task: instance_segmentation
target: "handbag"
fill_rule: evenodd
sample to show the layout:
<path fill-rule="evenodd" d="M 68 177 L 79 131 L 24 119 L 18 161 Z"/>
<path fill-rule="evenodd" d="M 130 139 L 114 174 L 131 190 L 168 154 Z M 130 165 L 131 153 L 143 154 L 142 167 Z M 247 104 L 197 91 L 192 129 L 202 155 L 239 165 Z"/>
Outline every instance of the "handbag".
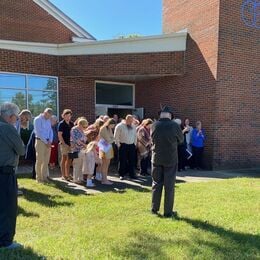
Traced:
<path fill-rule="evenodd" d="M 68 155 L 69 160 L 70 159 L 74 159 L 79 158 L 79 152 L 77 151 L 73 152 L 69 152 Z"/>

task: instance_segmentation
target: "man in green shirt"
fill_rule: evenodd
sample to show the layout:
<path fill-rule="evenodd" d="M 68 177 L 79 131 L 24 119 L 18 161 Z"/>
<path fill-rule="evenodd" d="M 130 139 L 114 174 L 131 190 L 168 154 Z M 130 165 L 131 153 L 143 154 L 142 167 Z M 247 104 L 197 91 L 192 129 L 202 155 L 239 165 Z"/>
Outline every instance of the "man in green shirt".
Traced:
<path fill-rule="evenodd" d="M 21 247 L 21 245 L 13 242 L 13 240 L 15 233 L 16 222 L 17 212 L 17 180 L 15 174 L 15 168 L 18 164 L 18 157 L 24 155 L 25 151 L 23 143 L 18 133 L 15 128 L 15 124 L 18 118 L 19 110 L 16 104 L 10 103 L 3 103 L 0 107 L 0 248 L 7 248 L 11 249 Z"/>

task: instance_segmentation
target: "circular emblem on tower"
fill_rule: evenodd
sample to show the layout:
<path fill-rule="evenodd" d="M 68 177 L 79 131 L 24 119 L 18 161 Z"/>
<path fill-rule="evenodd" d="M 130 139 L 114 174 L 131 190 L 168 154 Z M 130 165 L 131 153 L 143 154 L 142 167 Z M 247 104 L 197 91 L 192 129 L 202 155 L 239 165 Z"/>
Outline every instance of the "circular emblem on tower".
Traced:
<path fill-rule="evenodd" d="M 260 29 L 260 0 L 244 0 L 241 7 L 241 16 L 243 21 L 246 26 L 254 28 Z"/>

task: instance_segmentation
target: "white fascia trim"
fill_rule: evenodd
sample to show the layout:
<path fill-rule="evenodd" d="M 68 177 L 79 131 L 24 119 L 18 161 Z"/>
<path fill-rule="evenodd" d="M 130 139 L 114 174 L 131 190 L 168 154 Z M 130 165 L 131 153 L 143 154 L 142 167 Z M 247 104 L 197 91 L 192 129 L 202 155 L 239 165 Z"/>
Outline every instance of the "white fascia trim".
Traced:
<path fill-rule="evenodd" d="M 72 42 L 76 43 L 80 43 L 87 42 L 95 41 L 96 40 L 90 39 L 88 39 L 80 37 L 74 37 L 73 35 L 72 40 Z"/>
<path fill-rule="evenodd" d="M 122 39 L 99 41 L 93 41 L 78 43 L 54 44 L 27 42 L 0 40 L 0 49 L 37 53 L 44 54 L 61 56 L 78 55 L 87 55 L 110 54 L 142 53 L 170 52 L 179 51 L 186 51 L 186 46 L 187 32 L 182 32 L 180 33 L 175 33 L 156 36 L 141 37 L 135 38 Z"/>
<path fill-rule="evenodd" d="M 97 40 L 93 36 L 82 28 L 55 6 L 47 0 L 33 0 L 33 1 L 46 11 L 70 30 L 75 33 L 78 37 L 84 38 L 92 40 Z"/>

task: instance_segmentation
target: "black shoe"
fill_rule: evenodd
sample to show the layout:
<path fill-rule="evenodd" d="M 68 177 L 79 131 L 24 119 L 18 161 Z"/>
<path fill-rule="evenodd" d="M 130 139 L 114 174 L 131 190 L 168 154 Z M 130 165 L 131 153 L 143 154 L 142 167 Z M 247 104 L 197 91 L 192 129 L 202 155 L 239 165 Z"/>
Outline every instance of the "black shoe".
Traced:
<path fill-rule="evenodd" d="M 178 216 L 177 211 L 174 211 L 170 213 L 164 213 L 163 217 L 164 216 L 166 218 L 177 218 Z"/>
<path fill-rule="evenodd" d="M 130 176 L 131 179 L 137 180 L 139 178 L 136 176 Z"/>
<path fill-rule="evenodd" d="M 158 215 L 158 211 L 157 211 L 153 209 L 151 209 L 151 214 Z"/>
<path fill-rule="evenodd" d="M 19 189 L 17 191 L 17 196 L 21 196 L 24 195 L 23 191 Z"/>

